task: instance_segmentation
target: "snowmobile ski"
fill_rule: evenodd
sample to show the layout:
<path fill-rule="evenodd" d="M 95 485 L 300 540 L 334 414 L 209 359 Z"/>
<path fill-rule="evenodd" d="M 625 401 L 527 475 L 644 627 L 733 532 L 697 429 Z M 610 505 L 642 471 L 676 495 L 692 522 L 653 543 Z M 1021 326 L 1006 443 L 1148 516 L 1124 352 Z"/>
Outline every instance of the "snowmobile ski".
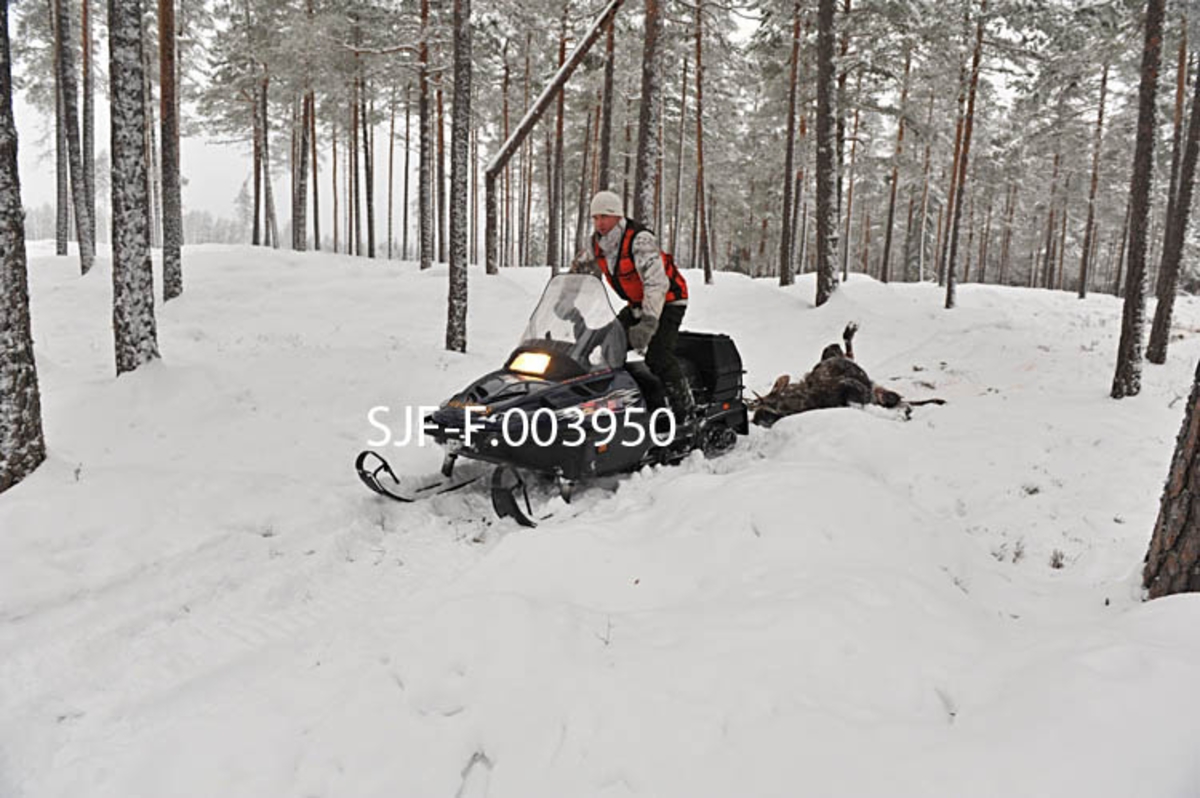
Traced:
<path fill-rule="evenodd" d="M 396 475 L 387 461 L 375 451 L 365 450 L 357 456 L 355 467 L 360 480 L 372 491 L 382 496 L 404 503 L 411 503 L 460 489 L 478 480 L 482 474 L 454 477 L 443 475 L 437 478 L 426 480 L 400 477 Z M 387 476 L 381 477 L 381 473 Z"/>

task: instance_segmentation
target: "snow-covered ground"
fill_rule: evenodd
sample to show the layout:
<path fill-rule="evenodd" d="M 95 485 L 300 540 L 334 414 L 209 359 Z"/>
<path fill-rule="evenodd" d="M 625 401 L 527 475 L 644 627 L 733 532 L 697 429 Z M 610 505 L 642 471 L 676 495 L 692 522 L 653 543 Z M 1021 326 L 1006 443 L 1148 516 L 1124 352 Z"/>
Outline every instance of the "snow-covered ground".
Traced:
<path fill-rule="evenodd" d="M 0 797 L 328 796 L 714 796 L 1200 796 L 1200 596 L 1140 602 L 1140 569 L 1200 348 L 1200 301 L 1180 299 L 1169 364 L 1147 367 L 1140 397 L 1108 400 L 1121 311 L 1113 297 L 964 285 L 950 313 L 932 285 L 882 285 L 856 274 L 824 308 L 813 309 L 811 275 L 789 289 L 724 273 L 709 287 L 692 271 L 688 328 L 730 332 L 742 350 L 748 387 L 764 392 L 779 373 L 804 373 L 849 320 L 859 321 L 858 359 L 875 379 L 911 397 L 943 396 L 947 406 L 917 408 L 907 424 L 881 412 L 845 409 L 798 415 L 743 439 L 728 456 L 633 474 L 615 492 L 595 489 L 533 531 L 494 518 L 482 488 L 404 507 L 368 494 L 352 472 L 353 456 L 378 432 L 366 420 L 371 407 L 432 405 L 501 361 L 515 342 L 547 276 L 540 269 L 471 276 L 470 354 L 443 352 L 446 271 L 335 256 L 210 247 L 187 250 L 184 297 L 158 309 L 162 362 L 114 379 L 108 261 L 81 280 L 75 258 L 53 258 L 42 244 L 31 248 L 32 306 L 50 461 L 0 500 Z M 387 453 L 405 473 L 434 472 L 440 452 L 410 445 Z"/>

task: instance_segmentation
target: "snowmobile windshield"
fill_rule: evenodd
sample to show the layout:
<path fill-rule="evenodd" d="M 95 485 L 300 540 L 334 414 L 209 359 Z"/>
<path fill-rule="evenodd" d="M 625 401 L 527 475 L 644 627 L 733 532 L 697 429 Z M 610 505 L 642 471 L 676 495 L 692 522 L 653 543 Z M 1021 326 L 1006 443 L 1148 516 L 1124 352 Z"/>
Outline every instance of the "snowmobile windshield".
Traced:
<path fill-rule="evenodd" d="M 521 342 L 522 348 L 531 349 L 543 345 L 550 352 L 563 353 L 587 372 L 622 367 L 626 361 L 627 346 L 625 332 L 610 304 L 605 287 L 599 277 L 579 274 L 562 274 L 552 277 L 531 317 Z"/>

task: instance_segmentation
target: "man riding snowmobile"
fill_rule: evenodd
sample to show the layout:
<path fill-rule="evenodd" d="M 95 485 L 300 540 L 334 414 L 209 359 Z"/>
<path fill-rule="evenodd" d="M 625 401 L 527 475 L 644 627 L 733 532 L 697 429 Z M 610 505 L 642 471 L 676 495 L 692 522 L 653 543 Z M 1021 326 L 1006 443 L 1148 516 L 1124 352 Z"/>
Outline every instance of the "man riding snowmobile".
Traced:
<path fill-rule="evenodd" d="M 687 284 L 670 255 L 661 252 L 653 232 L 635 220 L 625 217 L 621 198 L 607 190 L 596 193 L 590 207 L 594 228 L 590 248 L 578 254 L 570 266 L 571 272 L 599 271 L 626 305 L 617 316 L 625 328 L 629 346 L 643 355 L 647 367 L 662 383 L 667 403 L 675 417 L 677 427 L 684 427 L 693 420 L 695 405 L 691 391 L 675 353 L 681 323 L 686 311 L 688 295 Z M 661 402 L 661 397 L 652 397 L 651 401 Z"/>

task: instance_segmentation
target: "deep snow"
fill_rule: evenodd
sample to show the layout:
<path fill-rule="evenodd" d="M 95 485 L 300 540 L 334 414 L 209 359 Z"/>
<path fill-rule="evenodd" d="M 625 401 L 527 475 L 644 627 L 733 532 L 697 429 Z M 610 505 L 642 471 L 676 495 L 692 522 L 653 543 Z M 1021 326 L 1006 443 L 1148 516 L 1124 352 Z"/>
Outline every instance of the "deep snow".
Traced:
<path fill-rule="evenodd" d="M 747 387 L 764 392 L 779 373 L 803 374 L 849 319 L 859 321 L 858 360 L 875 379 L 911 397 L 942 396 L 947 406 L 917 408 L 908 423 L 882 411 L 846 409 L 803 414 L 751 434 L 728 456 L 633 474 L 615 492 L 595 488 L 535 531 L 494 520 L 484 490 L 447 495 L 418 506 L 393 505 L 366 492 L 350 465 L 370 437 L 369 408 L 434 404 L 505 358 L 547 277 L 543 270 L 511 270 L 491 278 L 472 268 L 468 355 L 443 352 L 447 271 L 336 256 L 208 246 L 185 251 L 185 294 L 157 311 L 163 362 L 114 379 L 109 261 L 80 279 L 76 260 L 31 247 L 32 312 L 51 460 L 0 500 L 0 796 L 1057 796 L 1195 796 L 1200 794 L 1200 597 L 1140 602 L 1139 573 L 1200 348 L 1200 301 L 1181 297 L 1168 365 L 1147 367 L 1140 397 L 1108 400 L 1121 308 L 1114 298 L 962 284 L 958 309 L 946 312 L 934 285 L 883 285 L 855 274 L 825 307 L 814 309 L 811 274 L 790 289 L 725 273 L 710 287 L 693 271 L 687 328 L 730 332 L 743 352 Z M 435 471 L 440 452 L 411 446 L 387 451 L 399 471 Z"/>

